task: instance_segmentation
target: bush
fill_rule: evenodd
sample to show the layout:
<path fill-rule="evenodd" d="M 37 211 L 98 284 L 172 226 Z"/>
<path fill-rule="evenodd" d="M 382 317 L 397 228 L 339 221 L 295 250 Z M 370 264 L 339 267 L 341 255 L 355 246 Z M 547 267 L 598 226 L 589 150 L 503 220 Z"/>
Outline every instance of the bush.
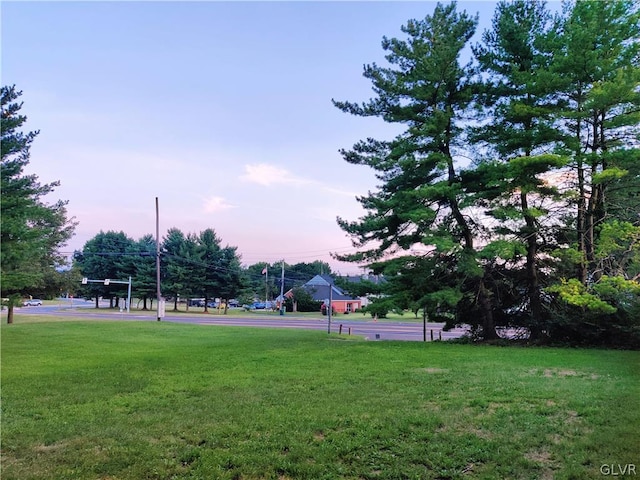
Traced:
<path fill-rule="evenodd" d="M 373 317 L 382 318 L 386 318 L 388 313 L 393 310 L 394 306 L 390 300 L 383 298 L 375 298 L 372 302 L 362 309 L 362 313 L 369 313 Z"/>
<path fill-rule="evenodd" d="M 317 312 L 321 309 L 322 302 L 314 300 L 312 296 L 304 289 L 300 287 L 292 289 L 293 297 L 285 299 L 285 306 L 287 310 L 291 312 L 294 311 L 293 306 L 293 301 L 297 302 L 297 312 Z"/>

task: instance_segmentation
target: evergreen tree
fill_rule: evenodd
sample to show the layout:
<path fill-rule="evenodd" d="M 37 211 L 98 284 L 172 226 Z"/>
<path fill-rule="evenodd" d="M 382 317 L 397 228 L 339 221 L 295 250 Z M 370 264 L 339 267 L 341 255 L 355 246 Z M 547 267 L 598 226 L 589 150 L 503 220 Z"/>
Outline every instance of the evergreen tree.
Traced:
<path fill-rule="evenodd" d="M 492 231 L 490 249 L 495 253 L 495 243 L 516 242 L 523 246 L 513 246 L 524 254 L 527 325 L 533 338 L 542 336 L 543 323 L 548 316 L 542 301 L 540 254 L 542 229 L 555 226 L 550 221 L 550 208 L 560 197 L 559 191 L 544 177 L 554 169 L 564 165 L 563 157 L 549 154 L 561 136 L 554 124 L 556 81 L 548 69 L 552 53 L 545 37 L 552 25 L 550 16 L 543 2 L 535 0 L 519 0 L 512 2 L 500 1 L 495 12 L 491 30 L 485 31 L 482 37 L 483 43 L 473 47 L 486 78 L 479 98 L 482 103 L 481 126 L 473 129 L 472 141 L 479 142 L 486 147 L 492 161 L 486 163 L 471 176 L 477 186 L 478 173 L 491 173 L 491 179 L 501 178 L 497 191 L 485 189 L 477 193 L 488 200 L 489 209 L 485 213 L 497 220 L 498 226 Z M 517 270 L 520 258 L 516 255 L 511 257 L 513 268 Z"/>
<path fill-rule="evenodd" d="M 353 239 L 354 246 L 368 248 L 356 254 L 337 257 L 347 261 L 379 261 L 386 256 L 399 254 L 417 244 L 433 246 L 431 254 L 455 259 L 453 275 L 461 297 L 468 301 L 457 304 L 465 309 L 457 312 L 458 317 L 478 326 L 482 337 L 488 339 L 496 337 L 491 294 L 486 285 L 485 271 L 478 259 L 475 241 L 482 228 L 463 212 L 469 205 L 463 191 L 456 159 L 462 143 L 462 128 L 472 96 L 471 79 L 475 73 L 470 64 L 463 68 L 459 62 L 460 53 L 476 30 L 477 19 L 457 11 L 455 2 L 445 6 L 438 4 L 432 14 L 421 21 L 411 20 L 401 29 L 409 38 L 405 40 L 383 38 L 382 44 L 390 67 L 382 67 L 375 64 L 365 66 L 364 76 L 372 81 L 376 97 L 362 105 L 349 102 L 333 102 L 339 109 L 355 115 L 380 117 L 387 122 L 404 125 L 407 129 L 390 141 L 370 139 L 356 143 L 350 151 L 341 151 L 347 162 L 373 167 L 382 183 L 379 190 L 358 199 L 368 213 L 358 221 L 350 222 L 339 218 L 338 223 Z"/>
<path fill-rule="evenodd" d="M 123 281 L 134 273 L 131 261 L 128 258 L 135 249 L 135 242 L 123 232 L 110 231 L 106 232 L 101 232 L 85 243 L 81 251 L 75 253 L 74 258 L 75 263 L 84 277 L 94 280 L 103 280 L 110 279 Z M 119 305 L 113 301 L 125 295 L 125 287 L 120 284 L 105 285 L 101 283 L 89 283 L 83 289 L 84 297 L 95 299 L 95 308 L 99 308 L 99 297 L 110 298 L 110 308 Z"/>
<path fill-rule="evenodd" d="M 636 224 L 639 202 L 640 180 L 636 175 L 640 157 L 638 142 L 640 135 L 640 43 L 640 10 L 637 2 L 630 0 L 601 1 L 586 0 L 573 3 L 564 16 L 556 41 L 556 51 L 552 66 L 553 72 L 562 83 L 560 92 L 564 107 L 559 119 L 565 134 L 564 148 L 572 155 L 576 195 L 575 235 L 578 264 L 578 279 L 585 285 L 602 274 L 597 267 L 597 247 L 599 233 L 603 224 L 613 215 Z"/>
<path fill-rule="evenodd" d="M 220 285 L 220 272 L 218 263 L 221 258 L 221 251 L 220 240 L 213 229 L 206 229 L 200 233 L 197 239 L 197 247 L 196 252 L 199 264 L 193 266 L 195 272 L 199 280 L 198 284 L 199 292 L 205 299 L 205 312 L 208 312 L 208 301 L 216 297 L 219 291 Z"/>
<path fill-rule="evenodd" d="M 245 285 L 240 262 L 241 259 L 237 253 L 237 247 L 232 247 L 228 245 L 221 249 L 220 258 L 217 263 L 216 267 L 218 274 L 218 279 L 219 283 L 217 293 L 224 301 L 225 307 L 224 313 L 226 314 L 228 309 L 228 300 L 235 298 L 239 295 Z"/>
<path fill-rule="evenodd" d="M 143 302 L 143 310 L 147 310 L 147 301 L 154 298 L 157 294 L 157 278 L 156 253 L 156 243 L 155 238 L 148 233 L 132 245 L 133 249 L 130 256 L 125 258 L 129 259 L 132 265 L 129 270 L 132 277 L 132 288 L 135 294 L 136 298 L 141 298 Z M 152 302 L 150 308 L 154 307 Z"/>
<path fill-rule="evenodd" d="M 638 214 L 640 191 L 640 179 L 637 175 L 640 162 L 640 61 L 640 9 L 637 2 L 624 0 L 605 2 L 585 0 L 573 4 L 566 10 L 556 36 L 557 52 L 552 64 L 552 71 L 562 83 L 558 93 L 564 107 L 558 116 L 558 123 L 565 135 L 563 147 L 572 157 L 570 177 L 574 179 L 575 215 L 569 216 L 568 224 L 575 234 L 566 237 L 569 247 L 558 251 L 557 283 L 547 290 L 556 297 L 554 336 L 573 342 L 597 343 L 640 346 L 640 288 L 637 280 L 640 266 L 640 218 Z M 568 263 L 575 265 L 575 275 L 564 275 Z"/>
<path fill-rule="evenodd" d="M 73 234 L 76 223 L 67 217 L 66 202 L 61 200 L 53 204 L 45 203 L 43 197 L 52 192 L 60 183 L 39 184 L 37 175 L 25 175 L 24 170 L 30 159 L 30 147 L 38 132 L 24 133 L 20 131 L 28 118 L 20 113 L 23 104 L 16 101 L 23 94 L 13 86 L 9 87 L 3 86 L 0 92 L 1 113 L 0 206 L 0 215 L 2 219 L 2 226 L 0 236 L 1 296 L 9 299 L 7 323 L 13 323 L 13 307 L 22 295 L 28 295 L 30 291 L 43 287 L 43 281 L 55 266 L 63 264 L 64 259 L 58 255 L 57 251 Z"/>
<path fill-rule="evenodd" d="M 161 256 L 162 260 L 161 264 L 162 268 L 163 290 L 167 295 L 173 297 L 174 301 L 174 311 L 178 311 L 178 303 L 180 296 L 187 301 L 193 293 L 192 293 L 190 281 L 191 277 L 187 261 L 191 256 L 191 249 L 183 232 L 176 228 L 170 228 L 162 241 Z"/>

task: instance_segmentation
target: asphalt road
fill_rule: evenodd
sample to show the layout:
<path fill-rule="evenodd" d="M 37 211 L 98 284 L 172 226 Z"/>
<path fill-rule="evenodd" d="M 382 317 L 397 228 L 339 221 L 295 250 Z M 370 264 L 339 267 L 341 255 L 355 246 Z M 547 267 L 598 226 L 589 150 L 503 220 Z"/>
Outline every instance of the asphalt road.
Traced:
<path fill-rule="evenodd" d="M 201 313 L 195 313 L 191 315 L 167 316 L 161 320 L 167 322 L 207 325 L 252 327 L 257 328 L 290 328 L 319 330 L 329 332 L 328 318 L 313 318 L 297 317 L 293 314 L 278 316 L 255 314 L 248 314 L 244 316 L 235 316 L 208 315 Z M 352 320 L 343 315 L 332 316 L 330 332 L 334 334 L 340 333 L 361 336 L 369 340 L 390 340 L 423 341 L 423 323 L 364 319 L 360 320 Z M 15 310 L 16 315 L 50 315 L 79 316 L 100 319 L 143 321 L 156 321 L 156 316 L 146 314 L 106 311 L 76 311 L 77 307 L 91 308 L 95 303 L 76 300 L 71 303 L 67 300 L 61 300 L 58 304 L 35 307 L 20 307 Z M 461 337 L 465 332 L 462 328 L 449 331 L 442 331 L 443 323 L 427 323 L 426 331 L 427 341 L 440 339 L 445 340 Z"/>

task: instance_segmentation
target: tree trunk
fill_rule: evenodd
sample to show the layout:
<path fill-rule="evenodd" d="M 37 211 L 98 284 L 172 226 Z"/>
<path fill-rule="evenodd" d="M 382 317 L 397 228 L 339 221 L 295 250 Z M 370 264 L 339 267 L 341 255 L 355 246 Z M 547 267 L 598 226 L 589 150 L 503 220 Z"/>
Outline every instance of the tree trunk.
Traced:
<path fill-rule="evenodd" d="M 483 340 L 492 340 L 500 338 L 495 329 L 495 323 L 492 310 L 490 294 L 489 290 L 485 287 L 484 279 L 481 279 L 479 283 L 478 300 L 483 316 Z"/>
<path fill-rule="evenodd" d="M 597 225 L 603 221 L 605 217 L 604 196 L 604 187 L 603 183 L 593 184 L 593 178 L 599 171 L 598 167 L 606 168 L 605 161 L 592 160 L 591 169 L 591 194 L 588 201 L 586 216 L 586 246 L 585 250 L 586 254 L 588 267 L 592 274 L 593 278 L 589 280 L 597 281 L 601 276 L 601 272 L 597 270 L 595 251 L 596 239 L 596 231 Z M 599 153 L 603 155 L 606 151 L 604 132 L 604 112 L 595 112 L 593 119 L 592 131 L 593 137 L 593 144 L 591 147 L 591 151 L 594 156 Z"/>
<path fill-rule="evenodd" d="M 423 315 L 422 313 L 423 321 L 423 341 L 426 342 L 427 340 L 427 336 L 426 332 L 427 330 L 426 326 L 427 322 L 427 314 L 426 307 L 422 309 Z"/>
<path fill-rule="evenodd" d="M 578 249 L 582 256 L 581 260 L 578 266 L 578 278 L 583 285 L 586 285 L 587 281 L 587 265 L 586 260 L 587 256 L 586 251 L 586 201 L 585 180 L 584 163 L 579 153 L 578 155 L 577 171 L 578 181 L 577 223 Z"/>
<path fill-rule="evenodd" d="M 100 296 L 96 295 L 95 300 L 95 308 L 98 309 L 99 309 L 99 297 Z"/>
<path fill-rule="evenodd" d="M 579 115 L 576 120 L 575 130 L 577 149 L 574 156 L 577 160 L 577 171 L 578 189 L 577 212 L 576 224 L 578 243 L 578 250 L 581 255 L 581 259 L 577 269 L 577 277 L 584 286 L 587 282 L 586 241 L 586 219 L 587 197 L 585 182 L 585 165 L 582 150 L 582 144 L 581 137 L 583 125 Z M 583 111 L 584 95 L 581 81 L 577 86 L 576 95 L 576 110 L 580 115 Z"/>
<path fill-rule="evenodd" d="M 491 294 L 490 290 L 487 288 L 483 277 L 480 277 L 478 281 L 478 286 L 477 299 L 483 321 L 483 340 L 492 340 L 500 338 L 496 331 L 492 305 Z"/>
<path fill-rule="evenodd" d="M 7 324 L 13 324 L 14 314 L 14 306 L 13 301 L 10 300 L 10 301 L 7 307 L 8 308 L 7 317 Z"/>
<path fill-rule="evenodd" d="M 483 336 L 484 340 L 490 340 L 499 338 L 495 328 L 495 324 L 493 316 L 490 294 L 489 290 L 485 286 L 483 278 L 480 276 L 478 286 L 478 301 L 483 317 Z M 449 204 L 454 218 L 459 227 L 461 228 L 464 241 L 464 251 L 469 254 L 474 258 L 476 253 L 474 248 L 473 235 L 472 231 L 457 202 L 456 197 L 449 199 Z M 447 156 L 448 168 L 448 184 L 452 185 L 457 182 L 453 160 L 447 145 L 444 152 Z"/>
<path fill-rule="evenodd" d="M 531 339 L 539 339 L 542 335 L 541 323 L 542 321 L 542 307 L 537 267 L 537 228 L 535 223 L 535 219 L 529 212 L 527 194 L 521 191 L 521 206 L 526 226 L 524 232 L 526 236 L 526 247 L 527 251 L 526 258 L 526 276 L 531 322 L 529 326 Z"/>

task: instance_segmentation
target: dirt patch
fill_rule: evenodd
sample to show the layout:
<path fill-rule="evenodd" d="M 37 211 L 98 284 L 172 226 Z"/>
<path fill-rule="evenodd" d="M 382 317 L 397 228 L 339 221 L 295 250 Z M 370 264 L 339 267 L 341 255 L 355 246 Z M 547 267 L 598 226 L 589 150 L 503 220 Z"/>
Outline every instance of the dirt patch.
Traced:
<path fill-rule="evenodd" d="M 551 444 L 558 445 L 562 442 L 562 437 L 558 434 L 551 434 L 553 435 L 549 435 L 548 438 Z"/>
<path fill-rule="evenodd" d="M 596 380 L 600 378 L 600 375 L 590 372 L 579 371 L 572 369 L 548 368 L 544 369 L 533 369 L 528 372 L 531 375 L 540 375 L 546 378 L 565 378 L 572 377 L 583 378 L 592 380 Z"/>
<path fill-rule="evenodd" d="M 559 370 L 545 369 L 543 374 L 544 376 L 549 378 L 550 377 L 558 376 L 563 377 L 574 376 L 578 376 L 578 373 L 574 370 Z"/>
<path fill-rule="evenodd" d="M 428 368 L 419 369 L 420 372 L 422 372 L 430 374 L 441 374 L 448 373 L 450 369 L 446 369 L 434 367 L 426 367 Z"/>
<path fill-rule="evenodd" d="M 526 452 L 524 455 L 525 458 L 542 466 L 541 479 L 544 480 L 552 480 L 554 477 L 553 473 L 554 463 L 549 452 L 545 450 L 536 450 L 534 451 Z"/>
<path fill-rule="evenodd" d="M 41 444 L 34 446 L 33 450 L 38 453 L 50 453 L 55 452 L 66 447 L 68 443 L 62 442 L 58 442 L 60 443 L 56 443 L 48 445 Z"/>
<path fill-rule="evenodd" d="M 525 453 L 524 456 L 528 460 L 543 464 L 551 464 L 551 456 L 549 452 L 544 450 L 543 451 L 538 450 Z"/>
<path fill-rule="evenodd" d="M 441 407 L 439 403 L 433 402 L 429 401 L 431 402 L 425 402 L 422 406 L 424 409 L 430 412 L 437 412 L 441 410 Z"/>
<path fill-rule="evenodd" d="M 467 430 L 476 436 L 481 439 L 486 440 L 490 440 L 494 438 L 494 436 L 492 432 L 486 430 L 475 428 L 471 428 Z"/>
<path fill-rule="evenodd" d="M 569 410 L 571 411 L 566 411 L 566 422 L 569 423 L 574 423 L 582 421 L 580 420 L 578 412 Z"/>

